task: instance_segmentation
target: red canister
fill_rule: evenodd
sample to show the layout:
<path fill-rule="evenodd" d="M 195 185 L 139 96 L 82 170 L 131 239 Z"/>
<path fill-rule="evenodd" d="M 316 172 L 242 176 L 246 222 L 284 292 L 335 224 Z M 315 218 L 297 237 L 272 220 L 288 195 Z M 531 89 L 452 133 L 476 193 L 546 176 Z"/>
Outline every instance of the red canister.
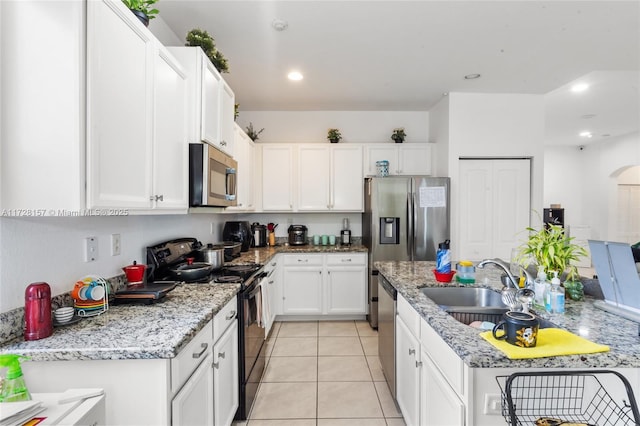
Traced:
<path fill-rule="evenodd" d="M 44 282 L 30 284 L 25 291 L 25 327 L 24 336 L 25 340 L 36 340 L 48 337 L 52 334 L 53 330 L 51 303 L 51 290 L 49 285 Z"/>

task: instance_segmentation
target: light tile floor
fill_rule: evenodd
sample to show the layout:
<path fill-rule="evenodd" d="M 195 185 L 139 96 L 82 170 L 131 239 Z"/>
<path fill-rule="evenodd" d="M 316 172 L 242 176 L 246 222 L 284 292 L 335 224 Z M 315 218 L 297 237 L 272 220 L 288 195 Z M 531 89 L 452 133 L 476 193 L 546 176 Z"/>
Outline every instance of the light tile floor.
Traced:
<path fill-rule="evenodd" d="M 234 422 L 234 426 L 405 426 L 404 422 L 384 379 L 377 351 L 377 332 L 365 321 L 309 321 L 305 322 L 277 322 L 266 345 L 267 365 L 248 422 Z"/>

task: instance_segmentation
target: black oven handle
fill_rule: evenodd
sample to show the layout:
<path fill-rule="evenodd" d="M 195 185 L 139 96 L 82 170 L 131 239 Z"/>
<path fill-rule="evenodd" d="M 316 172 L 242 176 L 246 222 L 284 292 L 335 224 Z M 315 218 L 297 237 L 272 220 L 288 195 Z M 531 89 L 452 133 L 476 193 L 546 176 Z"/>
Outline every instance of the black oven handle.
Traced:
<path fill-rule="evenodd" d="M 245 282 L 244 299 L 248 299 L 254 296 L 259 290 L 258 283 L 268 274 L 264 272 L 259 272 L 248 279 L 246 283 Z"/>

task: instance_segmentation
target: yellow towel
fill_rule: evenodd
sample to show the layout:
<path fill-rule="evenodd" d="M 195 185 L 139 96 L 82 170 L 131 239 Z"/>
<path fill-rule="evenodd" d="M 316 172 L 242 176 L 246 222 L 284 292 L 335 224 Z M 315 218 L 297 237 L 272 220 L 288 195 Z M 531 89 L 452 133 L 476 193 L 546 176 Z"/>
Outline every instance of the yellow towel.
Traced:
<path fill-rule="evenodd" d="M 538 331 L 536 347 L 530 348 L 524 348 L 509 344 L 504 340 L 498 340 L 494 338 L 491 331 L 487 331 L 479 334 L 486 340 L 498 349 L 505 353 L 508 358 L 513 359 L 539 358 L 563 355 L 585 354 L 609 351 L 609 347 L 605 345 L 597 344 L 567 331 L 562 329 L 552 328 L 545 328 Z"/>

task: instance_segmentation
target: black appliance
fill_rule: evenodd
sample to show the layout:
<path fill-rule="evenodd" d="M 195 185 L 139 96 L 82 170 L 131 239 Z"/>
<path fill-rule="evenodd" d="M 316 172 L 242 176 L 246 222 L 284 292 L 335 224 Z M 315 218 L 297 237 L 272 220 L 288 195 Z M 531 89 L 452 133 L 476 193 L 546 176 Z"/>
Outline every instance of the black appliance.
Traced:
<path fill-rule="evenodd" d="M 223 230 L 223 240 L 228 241 L 241 242 L 241 252 L 247 252 L 253 243 L 253 236 L 251 226 L 248 221 L 226 221 Z"/>
<path fill-rule="evenodd" d="M 197 282 L 210 283 L 240 283 L 240 289 L 237 300 L 237 306 L 239 354 L 238 372 L 239 388 L 239 406 L 235 418 L 239 420 L 246 420 L 256 395 L 259 383 L 265 368 L 266 362 L 264 342 L 265 329 L 258 325 L 260 319 L 259 315 L 262 311 L 259 282 L 268 274 L 261 271 L 262 266 L 254 263 L 249 264 L 225 265 L 219 270 L 213 272 L 208 276 Z M 147 248 L 148 280 L 161 280 L 171 277 L 170 269 L 185 262 L 187 258 L 193 257 L 202 244 L 194 238 L 180 238 L 161 243 Z"/>
<path fill-rule="evenodd" d="M 289 245 L 303 245 L 307 244 L 307 227 L 303 225 L 290 225 L 288 229 L 288 241 Z"/>
<path fill-rule="evenodd" d="M 253 242 L 252 247 L 267 247 L 267 229 L 266 225 L 261 225 L 256 222 L 251 225 L 253 237 Z"/>

